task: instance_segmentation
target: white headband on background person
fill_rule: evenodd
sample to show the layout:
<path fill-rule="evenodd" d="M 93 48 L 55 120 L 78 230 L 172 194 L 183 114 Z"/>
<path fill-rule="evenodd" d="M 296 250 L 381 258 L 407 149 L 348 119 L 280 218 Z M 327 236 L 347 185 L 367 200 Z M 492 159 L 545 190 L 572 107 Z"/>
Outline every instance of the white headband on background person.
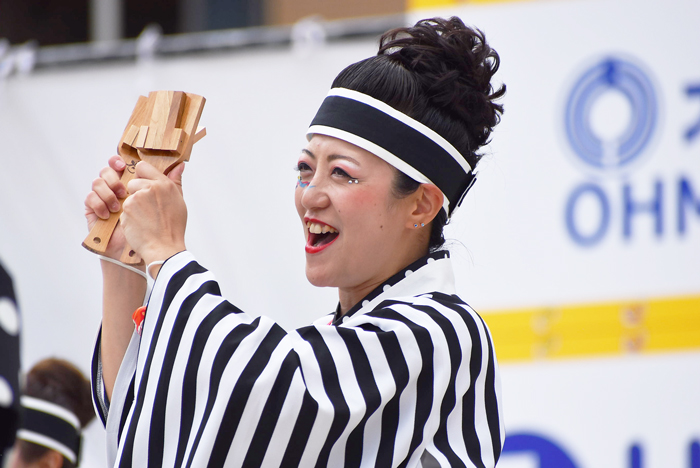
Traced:
<path fill-rule="evenodd" d="M 20 400 L 22 409 L 22 415 L 20 427 L 17 433 L 17 438 L 29 442 L 54 450 L 60 453 L 73 464 L 78 467 L 81 442 L 81 426 L 78 417 L 66 408 L 48 401 L 23 395 Z"/>
<path fill-rule="evenodd" d="M 315 134 L 327 135 L 349 142 L 374 154 L 419 183 L 430 183 L 436 185 L 444 195 L 443 207 L 448 216 L 452 214 L 475 181 L 475 176 L 469 164 L 456 148 L 436 132 L 423 124 L 383 102 L 360 92 L 343 88 L 332 88 L 320 107 L 307 132 L 308 140 Z"/>

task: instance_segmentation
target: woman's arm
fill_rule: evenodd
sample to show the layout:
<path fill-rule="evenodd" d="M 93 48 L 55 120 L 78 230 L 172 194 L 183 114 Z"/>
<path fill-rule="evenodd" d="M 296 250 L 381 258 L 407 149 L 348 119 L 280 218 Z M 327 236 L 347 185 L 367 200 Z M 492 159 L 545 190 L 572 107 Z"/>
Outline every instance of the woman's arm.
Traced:
<path fill-rule="evenodd" d="M 142 305 L 146 291 L 146 281 L 142 276 L 116 265 L 103 260 L 101 263 L 103 279 L 103 304 L 102 327 L 100 350 L 102 365 L 102 375 L 107 397 L 112 399 L 112 392 L 121 363 L 134 331 L 134 325 L 132 317 L 135 310 Z"/>
<path fill-rule="evenodd" d="M 144 277 L 118 265 L 102 260 L 101 265 L 103 277 L 103 311 L 100 350 L 102 365 L 102 377 L 107 396 L 111 398 L 113 388 L 122 360 L 131 338 L 134 328 L 131 315 L 143 302 L 146 291 L 146 281 Z M 120 180 L 125 164 L 119 156 L 114 156 L 109 159 L 109 166 L 102 170 L 99 177 L 93 181 L 92 188 L 85 201 L 85 214 L 90 230 L 98 218 L 107 219 L 111 212 L 118 212 L 121 207 L 120 200 L 126 196 L 126 189 Z M 125 245 L 125 239 L 122 227 L 117 225 L 104 256 L 118 260 Z"/>

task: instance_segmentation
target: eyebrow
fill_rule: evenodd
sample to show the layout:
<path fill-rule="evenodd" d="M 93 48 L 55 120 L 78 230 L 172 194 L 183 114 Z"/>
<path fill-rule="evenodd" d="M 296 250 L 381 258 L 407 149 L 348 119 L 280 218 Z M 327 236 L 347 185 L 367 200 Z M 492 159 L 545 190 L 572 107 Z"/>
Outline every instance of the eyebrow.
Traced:
<path fill-rule="evenodd" d="M 349 156 L 334 154 L 332 154 L 328 156 L 328 161 L 332 161 L 340 159 L 341 160 L 345 160 L 355 164 L 359 166 L 359 162 L 355 159 Z M 304 147 L 301 151 L 306 154 L 310 157 L 315 160 L 316 156 L 309 150 L 305 148 Z"/>

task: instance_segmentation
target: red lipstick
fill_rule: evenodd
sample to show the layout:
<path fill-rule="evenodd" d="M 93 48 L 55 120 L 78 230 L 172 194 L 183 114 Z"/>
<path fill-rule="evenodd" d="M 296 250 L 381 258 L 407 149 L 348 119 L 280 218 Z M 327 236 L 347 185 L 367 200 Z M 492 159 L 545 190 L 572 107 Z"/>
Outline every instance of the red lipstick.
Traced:
<path fill-rule="evenodd" d="M 339 234 L 338 230 L 320 220 L 309 218 L 304 218 L 305 224 L 307 227 L 307 242 L 305 248 L 306 253 L 311 254 L 319 253 L 331 245 L 338 238 Z M 317 224 L 330 227 L 335 232 L 315 233 L 309 232 L 308 224 L 311 223 Z"/>

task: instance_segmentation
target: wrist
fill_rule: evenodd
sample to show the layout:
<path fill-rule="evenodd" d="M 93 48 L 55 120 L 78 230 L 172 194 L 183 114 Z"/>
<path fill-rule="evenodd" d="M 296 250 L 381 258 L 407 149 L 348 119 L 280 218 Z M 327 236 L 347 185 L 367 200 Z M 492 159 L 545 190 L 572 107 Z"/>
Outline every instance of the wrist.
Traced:
<path fill-rule="evenodd" d="M 143 253 L 139 252 L 146 265 L 152 264 L 153 262 L 164 261 L 176 254 L 187 249 L 184 245 L 177 245 L 179 246 L 162 247 L 155 249 L 144 249 L 145 251 Z"/>
<path fill-rule="evenodd" d="M 146 263 L 146 273 L 155 279 L 157 276 L 163 263 L 173 256 L 186 250 L 185 246 L 184 246 L 157 250 L 149 253 L 148 255 L 144 255 L 143 258 Z"/>
<path fill-rule="evenodd" d="M 111 271 L 117 272 L 120 274 L 125 273 L 128 275 L 136 277 L 135 275 L 140 275 L 143 279 L 147 279 L 146 274 L 144 269 L 135 267 L 124 263 L 118 260 L 102 255 L 98 255 L 98 258 L 100 258 L 102 267 L 104 273 Z"/>

